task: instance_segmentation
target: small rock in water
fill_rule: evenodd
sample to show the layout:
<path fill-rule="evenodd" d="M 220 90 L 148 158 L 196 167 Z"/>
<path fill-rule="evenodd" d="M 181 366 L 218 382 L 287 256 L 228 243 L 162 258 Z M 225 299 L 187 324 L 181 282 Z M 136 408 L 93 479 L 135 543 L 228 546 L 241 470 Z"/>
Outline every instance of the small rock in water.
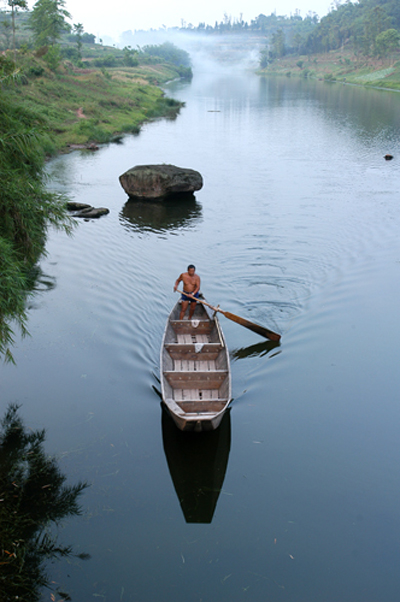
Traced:
<path fill-rule="evenodd" d="M 67 209 L 74 212 L 73 217 L 92 218 L 98 218 L 109 213 L 109 209 L 101 207 L 100 208 L 96 208 L 88 204 L 69 201 L 71 202 L 67 202 Z"/>
<path fill-rule="evenodd" d="M 74 214 L 74 217 L 91 218 L 98 218 L 104 215 L 106 215 L 110 212 L 108 208 L 99 207 L 101 208 L 89 207 L 91 208 L 84 209 Z"/>
<path fill-rule="evenodd" d="M 71 201 L 67 202 L 67 209 L 71 211 L 78 211 L 86 209 L 91 208 L 91 205 L 88 204 Z"/>

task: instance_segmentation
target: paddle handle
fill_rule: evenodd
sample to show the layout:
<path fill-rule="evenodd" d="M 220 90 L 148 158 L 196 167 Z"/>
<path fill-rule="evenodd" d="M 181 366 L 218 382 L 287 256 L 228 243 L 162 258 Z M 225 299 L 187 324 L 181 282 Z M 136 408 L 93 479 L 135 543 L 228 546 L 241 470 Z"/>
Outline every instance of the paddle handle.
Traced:
<path fill-rule="evenodd" d="M 213 306 L 204 300 L 197 298 L 193 295 L 189 293 L 187 293 L 178 289 L 176 289 L 176 292 L 180 293 L 188 297 L 192 298 L 192 299 L 205 305 L 212 309 L 214 311 L 223 313 L 221 309 L 218 308 Z"/>

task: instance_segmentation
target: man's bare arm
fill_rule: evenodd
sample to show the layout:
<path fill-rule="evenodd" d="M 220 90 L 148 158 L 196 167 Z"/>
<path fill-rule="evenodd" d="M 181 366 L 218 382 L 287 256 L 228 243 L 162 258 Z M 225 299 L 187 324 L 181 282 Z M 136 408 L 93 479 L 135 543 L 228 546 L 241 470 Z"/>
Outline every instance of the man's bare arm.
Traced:
<path fill-rule="evenodd" d="M 178 287 L 180 281 L 181 282 L 183 279 L 183 274 L 181 274 L 176 281 L 174 287 L 174 291 L 175 293 Z"/>
<path fill-rule="evenodd" d="M 196 285 L 194 290 L 193 293 L 194 294 L 198 293 L 200 290 L 200 278 L 201 277 L 197 276 L 196 281 Z"/>

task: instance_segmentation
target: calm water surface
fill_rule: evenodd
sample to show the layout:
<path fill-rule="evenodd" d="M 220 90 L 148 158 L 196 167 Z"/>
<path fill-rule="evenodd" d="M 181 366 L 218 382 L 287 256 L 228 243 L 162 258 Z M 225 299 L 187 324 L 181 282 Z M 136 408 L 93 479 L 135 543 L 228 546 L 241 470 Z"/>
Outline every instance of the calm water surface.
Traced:
<path fill-rule="evenodd" d="M 75 153 L 57 158 L 49 165 L 54 187 L 77 201 L 111 208 L 108 217 L 80 223 L 72 238 L 52 232 L 38 290 L 28 311 L 31 337 L 16 343 L 16 366 L 1 366 L 1 409 L 18 400 L 24 421 L 33 428 L 47 428 L 47 451 L 57 456 L 71 483 L 83 478 L 92 484 L 82 498 L 84 516 L 67 522 L 60 538 L 92 558 L 50 565 L 51 578 L 77 602 L 99 599 L 105 602 L 228 602 L 394 602 L 400 589 L 399 299 L 400 295 L 400 94 L 284 78 L 264 79 L 235 73 L 197 74 L 191 84 L 173 83 L 167 93 L 187 102 L 178 119 L 147 124 L 139 135 L 91 154 Z M 179 436 L 161 410 L 158 388 L 159 350 L 164 324 L 175 297 L 172 289 L 175 278 L 193 261 L 202 279 L 202 289 L 209 301 L 283 334 L 278 348 L 221 317 L 231 355 L 234 401 L 219 434 L 201 441 Z M 200 170 L 205 187 L 184 204 L 173 201 L 158 206 L 128 203 L 117 177 L 133 165 L 165 162 Z M 386 151 L 396 156 L 392 163 L 383 160 Z"/>

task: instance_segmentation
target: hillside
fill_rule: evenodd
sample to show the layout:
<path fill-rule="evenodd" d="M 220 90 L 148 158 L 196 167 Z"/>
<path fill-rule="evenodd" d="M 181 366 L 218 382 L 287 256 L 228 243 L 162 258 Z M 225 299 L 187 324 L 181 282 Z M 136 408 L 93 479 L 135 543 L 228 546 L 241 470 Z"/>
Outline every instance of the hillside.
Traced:
<path fill-rule="evenodd" d="M 324 81 L 348 83 L 359 85 L 383 88 L 394 90 L 400 90 L 400 52 L 395 59 L 385 60 L 369 57 L 357 56 L 351 48 L 335 50 L 325 53 L 320 53 L 299 56 L 289 55 L 276 60 L 260 71 L 259 74 L 271 75 L 273 74 L 300 77 L 323 79 Z"/>
<path fill-rule="evenodd" d="M 169 80 L 180 77 L 178 69 L 171 64 L 161 63 L 129 67 L 124 65 L 108 68 L 91 66 L 80 69 L 70 61 L 64 61 L 54 70 L 50 69 L 45 56 L 39 57 L 32 53 L 18 52 L 19 85 L 7 89 L 7 97 L 17 104 L 22 101 L 26 109 L 31 111 L 46 121 L 49 134 L 46 151 L 48 155 L 66 149 L 69 145 L 95 143 L 105 143 L 117 139 L 124 133 L 138 133 L 143 122 L 162 117 L 175 118 L 182 104 L 166 97 L 159 86 Z"/>

